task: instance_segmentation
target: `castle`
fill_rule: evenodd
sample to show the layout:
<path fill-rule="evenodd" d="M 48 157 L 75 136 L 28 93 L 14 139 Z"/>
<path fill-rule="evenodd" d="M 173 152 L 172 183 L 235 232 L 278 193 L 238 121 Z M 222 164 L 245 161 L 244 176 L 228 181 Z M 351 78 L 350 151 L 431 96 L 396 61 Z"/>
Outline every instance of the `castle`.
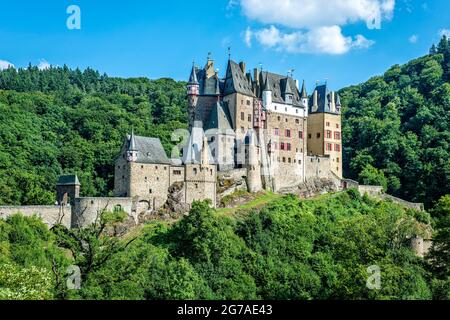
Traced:
<path fill-rule="evenodd" d="M 204 68 L 192 67 L 187 85 L 187 95 L 189 115 L 189 130 L 186 145 L 180 150 L 181 156 L 176 159 L 168 157 L 159 139 L 139 136 L 132 131 L 124 140 L 123 146 L 115 164 L 114 197 L 80 197 L 80 184 L 76 175 L 62 176 L 57 185 L 57 205 L 36 207 L 0 207 L 0 217 L 10 215 L 14 210 L 26 214 L 39 213 L 49 225 L 61 222 L 69 227 L 82 227 L 95 222 L 101 210 L 123 210 L 138 223 L 140 215 L 153 212 L 166 206 L 169 200 L 182 205 L 182 210 L 188 211 L 190 204 L 196 200 L 209 200 L 212 206 L 217 206 L 218 192 L 218 177 L 225 175 L 244 177 L 246 189 L 251 192 L 266 190 L 281 192 L 314 178 L 330 178 L 342 184 L 341 105 L 339 95 L 328 88 L 327 84 L 317 85 L 311 95 L 307 94 L 304 80 L 301 88 L 292 75 L 282 75 L 256 69 L 249 73 L 244 62 L 237 63 L 229 59 L 225 76 L 220 78 L 213 61 L 209 56 Z"/>

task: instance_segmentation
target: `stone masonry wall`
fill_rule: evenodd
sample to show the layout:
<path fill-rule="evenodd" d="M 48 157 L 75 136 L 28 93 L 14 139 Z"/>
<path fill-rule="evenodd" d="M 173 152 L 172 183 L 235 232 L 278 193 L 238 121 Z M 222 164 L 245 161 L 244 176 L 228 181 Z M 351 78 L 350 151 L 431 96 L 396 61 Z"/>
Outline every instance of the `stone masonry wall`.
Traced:
<path fill-rule="evenodd" d="M 69 228 L 71 225 L 71 205 L 61 206 L 57 206 L 0 206 L 0 218 L 6 218 L 10 216 L 15 214 L 20 213 L 25 216 L 31 216 L 36 215 L 40 217 L 50 228 L 59 223 Z"/>

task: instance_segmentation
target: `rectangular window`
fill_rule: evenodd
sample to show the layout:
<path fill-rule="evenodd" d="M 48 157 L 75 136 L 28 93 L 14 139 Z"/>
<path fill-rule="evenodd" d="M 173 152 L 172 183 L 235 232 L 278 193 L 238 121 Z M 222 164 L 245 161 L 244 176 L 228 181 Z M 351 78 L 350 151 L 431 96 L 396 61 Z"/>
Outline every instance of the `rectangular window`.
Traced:
<path fill-rule="evenodd" d="M 331 143 L 327 143 L 326 146 L 326 150 L 328 151 L 332 151 L 332 144 Z"/>
<path fill-rule="evenodd" d="M 320 132 L 319 134 L 318 132 L 316 135 L 317 138 L 320 138 L 321 136 Z"/>
<path fill-rule="evenodd" d="M 252 121 L 252 117 L 249 113 L 248 118 L 248 122 L 251 122 Z"/>
<path fill-rule="evenodd" d="M 303 139 L 303 132 L 301 131 L 299 131 L 299 139 Z"/>
<path fill-rule="evenodd" d="M 330 130 L 326 130 L 326 138 L 331 139 L 332 131 Z"/>
<path fill-rule="evenodd" d="M 334 132 L 334 137 L 336 140 L 340 140 L 341 138 L 340 132 Z"/>
<path fill-rule="evenodd" d="M 279 129 L 277 128 L 275 128 L 274 131 L 275 136 L 279 136 Z"/>
<path fill-rule="evenodd" d="M 244 121 L 245 119 L 245 113 L 243 112 L 241 112 L 241 120 Z"/>
<path fill-rule="evenodd" d="M 335 144 L 335 151 L 340 152 L 340 145 L 339 144 Z"/>
<path fill-rule="evenodd" d="M 285 146 L 284 142 L 281 142 L 280 144 L 280 148 L 281 150 L 285 150 Z"/>
<path fill-rule="evenodd" d="M 246 102 L 249 107 L 251 105 L 251 101 L 250 100 L 246 100 L 248 101 Z"/>
<path fill-rule="evenodd" d="M 336 128 L 339 128 L 339 124 L 336 124 Z"/>
<path fill-rule="evenodd" d="M 326 122 L 326 126 L 329 127 L 330 126 L 330 122 Z"/>
<path fill-rule="evenodd" d="M 179 170 L 174 170 L 173 173 L 175 175 L 181 175 L 181 171 Z"/>
<path fill-rule="evenodd" d="M 310 134 L 308 134 L 308 139 L 311 139 L 312 137 L 312 135 Z"/>
<path fill-rule="evenodd" d="M 287 151 L 291 151 L 291 144 L 289 143 L 287 143 Z"/>
<path fill-rule="evenodd" d="M 285 132 L 285 136 L 287 137 L 291 137 L 291 134 L 290 129 L 286 129 Z"/>

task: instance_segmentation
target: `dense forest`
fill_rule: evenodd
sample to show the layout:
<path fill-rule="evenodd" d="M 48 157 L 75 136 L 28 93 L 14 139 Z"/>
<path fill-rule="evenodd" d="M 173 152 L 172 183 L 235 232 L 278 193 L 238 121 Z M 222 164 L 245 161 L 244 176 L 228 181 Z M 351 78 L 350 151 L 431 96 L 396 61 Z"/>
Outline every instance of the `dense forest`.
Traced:
<path fill-rule="evenodd" d="M 23 70 L 10 68 L 0 72 L 0 204 L 51 204 L 55 202 L 54 187 L 60 173 L 77 173 L 82 184 L 82 195 L 99 196 L 110 195 L 113 187 L 113 164 L 125 136 L 133 126 L 137 134 L 160 137 L 167 152 L 172 148 L 171 134 L 175 128 L 187 128 L 187 103 L 185 99 L 185 83 L 169 79 L 149 80 L 144 78 L 130 79 L 111 78 L 91 69 L 71 70 L 65 66 L 41 70 L 31 65 Z M 411 201 L 424 202 L 428 208 L 443 195 L 450 193 L 450 45 L 444 36 L 439 44 L 431 48 L 430 54 L 401 66 L 393 66 L 382 76 L 375 77 L 363 84 L 342 89 L 343 117 L 344 175 L 367 184 L 382 184 L 389 193 Z"/>
<path fill-rule="evenodd" d="M 119 225 L 126 215 L 120 212 L 103 212 L 97 224 L 82 230 L 56 226 L 50 230 L 37 218 L 14 215 L 0 223 L 0 299 L 450 299 L 449 256 L 450 196 L 442 198 L 432 211 L 432 219 L 428 213 L 408 210 L 390 202 L 376 201 L 366 196 L 361 197 L 356 189 L 328 195 L 313 200 L 300 200 L 294 196 L 287 196 L 273 201 L 259 210 L 251 210 L 230 216 L 213 211 L 206 202 L 195 202 L 189 215 L 173 224 L 162 222 L 151 222 L 125 235 Z M 408 239 L 415 235 L 423 235 L 431 218 L 436 224 L 435 247 L 426 259 L 418 258 L 410 248 Z M 371 287 L 369 267 L 380 268 L 380 286 Z M 78 289 L 68 290 L 67 280 Z M 79 267 L 80 277 L 75 269 L 73 265 Z"/>
<path fill-rule="evenodd" d="M 125 136 L 133 128 L 138 134 L 159 137 L 168 152 L 172 146 L 171 134 L 175 129 L 187 127 L 187 104 L 185 100 L 185 85 L 169 79 L 151 81 L 147 79 L 128 79 L 110 78 L 90 69 L 83 70 L 70 70 L 66 67 L 40 70 L 36 67 L 16 70 L 11 68 L 0 72 L 0 204 L 53 204 L 55 200 L 54 191 L 58 175 L 65 173 L 77 173 L 80 179 L 83 195 L 97 196 L 110 194 L 113 188 L 114 162 L 119 152 Z"/>
<path fill-rule="evenodd" d="M 450 237 L 450 195 L 450 160 L 450 44 L 445 37 L 426 56 L 400 66 L 394 66 L 383 75 L 340 91 L 344 107 L 343 126 L 345 175 L 366 184 L 382 184 L 388 192 L 413 201 L 425 201 L 430 213 L 404 209 L 390 202 L 376 201 L 353 190 L 324 196 L 313 200 L 300 200 L 293 196 L 282 197 L 257 210 L 252 209 L 230 216 L 211 209 L 206 202 L 195 203 L 189 215 L 174 223 L 152 222 L 126 233 L 123 228 L 124 212 L 103 212 L 95 225 L 81 230 L 56 226 L 50 230 L 38 218 L 15 215 L 0 221 L 0 299 L 433 299 L 450 299 L 449 241 Z M 125 136 L 133 128 L 138 134 L 160 137 L 168 153 L 172 146 L 172 130 L 188 126 L 184 83 L 166 79 L 155 80 L 110 78 L 93 70 L 71 70 L 64 66 L 41 70 L 29 65 L 26 69 L 0 71 L 0 204 L 50 204 L 55 201 L 54 186 L 60 173 L 77 173 L 82 183 L 82 195 L 110 195 L 113 185 L 113 163 Z M 434 228 L 432 251 L 424 259 L 417 257 L 410 248 L 410 237 L 427 233 L 428 223 Z M 381 272 L 381 287 L 374 290 L 366 286 L 369 266 L 378 266 Z M 74 276 L 74 265 L 81 269 L 80 290 L 67 290 L 68 271 Z"/>
<path fill-rule="evenodd" d="M 389 193 L 414 202 L 424 202 L 428 208 L 440 197 L 450 192 L 450 41 L 444 36 L 438 45 L 431 48 L 430 54 L 401 66 L 397 65 L 393 66 L 382 76 L 377 76 L 362 84 L 340 90 L 343 103 L 343 121 L 344 175 L 364 183 L 383 185 Z"/>

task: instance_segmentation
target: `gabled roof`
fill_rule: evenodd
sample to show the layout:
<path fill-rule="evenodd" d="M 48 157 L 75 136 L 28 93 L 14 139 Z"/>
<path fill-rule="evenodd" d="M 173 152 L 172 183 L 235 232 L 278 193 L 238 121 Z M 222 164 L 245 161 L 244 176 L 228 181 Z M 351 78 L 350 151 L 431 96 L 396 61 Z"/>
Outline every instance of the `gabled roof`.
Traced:
<path fill-rule="evenodd" d="M 205 131 L 211 129 L 218 129 L 218 131 L 224 133 L 232 131 L 231 121 L 231 117 L 229 113 L 227 108 L 223 105 L 223 103 L 218 101 L 214 107 L 213 107 L 208 120 L 205 127 Z"/>
<path fill-rule="evenodd" d="M 240 67 L 235 61 L 229 60 L 225 80 L 225 85 L 223 94 L 226 95 L 234 93 L 239 93 L 244 94 L 248 96 L 254 96 L 251 83 Z"/>
<path fill-rule="evenodd" d="M 295 82 L 291 77 L 287 77 L 282 75 L 272 73 L 265 71 L 261 72 L 260 81 L 266 83 L 262 91 L 267 91 L 266 85 L 270 86 L 270 91 L 272 91 L 272 101 L 276 103 L 286 103 L 284 100 L 284 96 L 287 90 L 293 94 L 293 105 L 301 107 L 302 106 L 302 102 L 300 98 L 300 93 Z"/>
<path fill-rule="evenodd" d="M 158 138 L 145 137 L 139 136 L 134 136 L 135 150 L 137 153 L 137 163 L 158 164 L 169 164 L 171 163 L 166 154 L 161 142 Z M 128 149 L 130 146 L 131 141 L 131 137 L 129 134 L 127 137 Z"/>
<path fill-rule="evenodd" d="M 76 174 L 70 174 L 68 175 L 63 175 L 59 176 L 57 184 L 57 186 L 70 185 L 80 185 L 80 183 Z"/>
<path fill-rule="evenodd" d="M 330 101 L 331 103 L 331 92 L 328 88 L 327 84 L 322 84 L 324 85 L 320 85 L 316 86 L 315 90 L 317 90 L 317 109 L 313 109 L 314 105 L 314 92 L 313 90 L 313 94 L 309 100 L 309 113 L 332 113 L 336 114 L 339 112 L 331 110 Z"/>

